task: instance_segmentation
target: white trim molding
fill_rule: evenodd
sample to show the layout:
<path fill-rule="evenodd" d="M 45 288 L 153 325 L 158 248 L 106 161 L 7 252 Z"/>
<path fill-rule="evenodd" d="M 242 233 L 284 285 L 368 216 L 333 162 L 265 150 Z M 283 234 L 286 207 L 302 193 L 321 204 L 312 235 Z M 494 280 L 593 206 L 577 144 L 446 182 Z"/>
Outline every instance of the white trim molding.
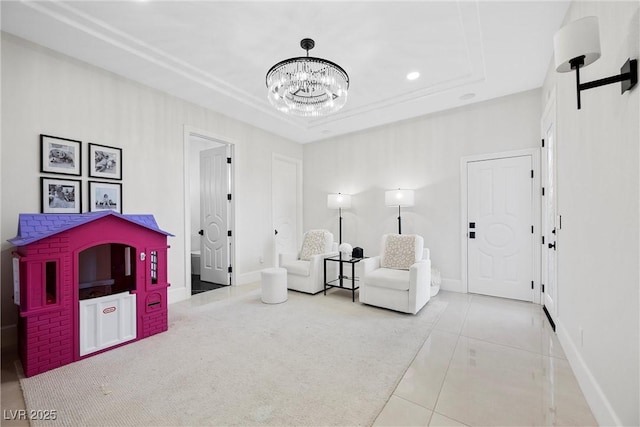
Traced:
<path fill-rule="evenodd" d="M 613 407 L 583 358 L 560 319 L 556 320 L 556 331 L 559 341 L 587 402 L 598 424 L 602 426 L 621 426 L 623 423 L 616 413 Z"/>

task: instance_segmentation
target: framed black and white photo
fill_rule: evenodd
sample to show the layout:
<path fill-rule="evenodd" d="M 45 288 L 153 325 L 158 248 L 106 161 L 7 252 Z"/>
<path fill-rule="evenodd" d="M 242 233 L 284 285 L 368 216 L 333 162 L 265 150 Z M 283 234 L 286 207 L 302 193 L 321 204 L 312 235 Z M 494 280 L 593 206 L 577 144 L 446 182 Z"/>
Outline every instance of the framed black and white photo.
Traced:
<path fill-rule="evenodd" d="M 120 148 L 112 147 L 89 143 L 89 176 L 94 177 L 118 180 L 122 179 L 122 149 Z"/>
<path fill-rule="evenodd" d="M 121 183 L 99 182 L 93 181 L 89 181 L 90 207 L 90 211 L 114 210 L 122 214 L 122 187 Z"/>
<path fill-rule="evenodd" d="M 73 179 L 61 179 L 41 177 L 41 213 L 82 213 L 81 181 Z"/>
<path fill-rule="evenodd" d="M 40 134 L 41 152 L 41 172 L 72 175 L 80 176 L 82 171 L 81 166 L 81 141 L 80 141 Z"/>

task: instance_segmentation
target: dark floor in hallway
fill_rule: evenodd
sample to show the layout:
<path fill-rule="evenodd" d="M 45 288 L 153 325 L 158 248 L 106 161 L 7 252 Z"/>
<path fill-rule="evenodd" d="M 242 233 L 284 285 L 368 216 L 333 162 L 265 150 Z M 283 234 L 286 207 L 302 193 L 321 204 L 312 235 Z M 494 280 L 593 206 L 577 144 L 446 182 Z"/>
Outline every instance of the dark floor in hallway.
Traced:
<path fill-rule="evenodd" d="M 193 295 L 212 290 L 220 288 L 226 286 L 226 285 L 202 281 L 200 275 L 191 275 L 192 285 L 192 289 L 191 294 Z"/>

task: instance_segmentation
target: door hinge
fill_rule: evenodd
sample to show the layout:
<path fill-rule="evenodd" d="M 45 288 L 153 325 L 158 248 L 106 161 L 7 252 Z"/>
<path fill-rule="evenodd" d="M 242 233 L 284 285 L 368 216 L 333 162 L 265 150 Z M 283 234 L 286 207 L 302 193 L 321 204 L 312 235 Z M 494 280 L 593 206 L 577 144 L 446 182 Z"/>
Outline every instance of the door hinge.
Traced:
<path fill-rule="evenodd" d="M 534 170 L 531 170 L 531 178 L 534 178 Z"/>
<path fill-rule="evenodd" d="M 545 285 L 543 284 L 541 284 L 542 293 L 546 292 L 545 291 Z"/>
<path fill-rule="evenodd" d="M 232 230 L 228 230 L 227 236 L 230 237 L 232 236 Z"/>
<path fill-rule="evenodd" d="M 534 281 L 531 281 L 531 288 L 533 291 L 534 287 Z"/>
<path fill-rule="evenodd" d="M 545 236 L 541 236 L 542 238 L 542 245 L 546 244 L 545 243 Z"/>
<path fill-rule="evenodd" d="M 540 141 L 542 141 L 542 146 L 544 149 L 545 145 L 545 141 L 544 138 Z"/>
<path fill-rule="evenodd" d="M 231 157 L 227 157 L 227 163 L 230 164 L 232 163 L 232 161 Z"/>
<path fill-rule="evenodd" d="M 228 194 L 227 196 L 227 200 L 230 201 L 232 200 L 232 194 Z"/>
<path fill-rule="evenodd" d="M 545 189 L 546 188 L 542 187 L 542 196 L 545 196 Z"/>
<path fill-rule="evenodd" d="M 232 267 L 231 264 L 228 268 L 228 273 L 232 273 L 233 269 L 232 271 Z"/>

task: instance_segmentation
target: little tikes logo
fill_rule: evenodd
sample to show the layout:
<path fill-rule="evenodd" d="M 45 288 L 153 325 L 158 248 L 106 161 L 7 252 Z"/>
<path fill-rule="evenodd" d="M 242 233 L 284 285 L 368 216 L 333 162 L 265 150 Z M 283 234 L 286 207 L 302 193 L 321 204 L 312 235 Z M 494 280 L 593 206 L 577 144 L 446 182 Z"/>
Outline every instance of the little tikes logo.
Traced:
<path fill-rule="evenodd" d="M 103 314 L 107 314 L 112 313 L 116 311 L 116 307 L 114 306 L 110 306 L 112 307 L 108 307 L 104 309 L 103 310 Z"/>

